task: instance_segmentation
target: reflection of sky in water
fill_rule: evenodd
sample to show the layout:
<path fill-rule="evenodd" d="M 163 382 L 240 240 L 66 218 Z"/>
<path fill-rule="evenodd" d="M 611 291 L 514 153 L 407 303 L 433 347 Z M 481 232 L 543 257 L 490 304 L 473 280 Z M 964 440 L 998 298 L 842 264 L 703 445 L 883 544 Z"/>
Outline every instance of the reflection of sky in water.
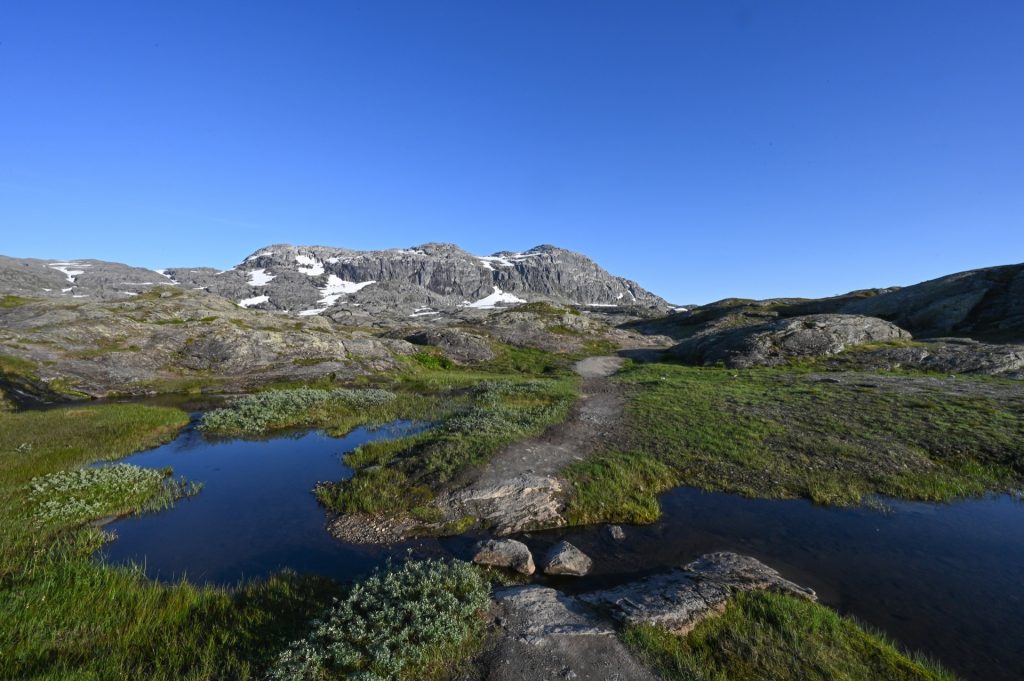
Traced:
<path fill-rule="evenodd" d="M 118 538 L 102 548 L 106 560 L 113 563 L 137 562 L 145 565 L 147 575 L 170 581 L 185 575 L 196 581 L 232 584 L 244 578 L 264 577 L 285 567 L 348 579 L 365 573 L 381 561 L 384 551 L 371 547 L 350 546 L 332 539 L 324 529 L 326 515 L 311 492 L 317 482 L 341 480 L 350 474 L 341 457 L 362 443 L 414 433 L 420 426 L 400 422 L 377 430 L 357 429 L 343 438 L 331 438 L 317 431 L 295 432 L 264 440 L 208 439 L 191 427 L 168 445 L 127 458 L 127 462 L 154 468 L 171 466 L 175 476 L 205 483 L 199 495 L 180 501 L 168 511 L 120 520 L 111 526 Z"/>
<path fill-rule="evenodd" d="M 817 506 L 805 500 L 768 501 L 683 488 L 662 495 L 663 521 L 647 527 L 626 527 L 627 540 L 616 544 L 602 531 L 555 531 L 535 534 L 528 542 L 541 557 L 547 544 L 564 537 L 595 558 L 595 574 L 581 580 L 558 580 L 558 587 L 581 590 L 624 579 L 626 573 L 682 564 L 705 552 L 729 550 L 756 556 L 793 580 L 816 589 L 823 602 L 889 633 L 905 646 L 927 652 L 969 679 L 1024 679 L 1024 552 L 1024 502 L 1004 495 L 947 504 L 925 504 L 888 501 L 888 513 L 864 508 L 842 509 Z"/>
<path fill-rule="evenodd" d="M 1024 503 L 1003 495 L 946 505 L 891 502 L 889 512 L 821 507 L 805 501 L 757 500 L 684 488 L 663 495 L 664 520 L 651 526 L 626 528 L 627 540 L 614 543 L 600 527 L 537 533 L 524 537 L 540 561 L 548 545 L 565 536 L 595 559 L 595 572 L 587 578 L 550 580 L 561 589 L 583 590 L 636 577 L 638 573 L 679 565 L 709 551 L 730 550 L 757 556 L 794 581 L 816 588 L 823 602 L 883 630 L 903 644 L 936 657 L 968 679 L 1024 679 L 1024 515 Z M 397 424 L 377 430 L 357 429 L 344 438 L 331 438 L 317 432 L 297 432 L 265 440 L 208 440 L 191 427 L 170 444 L 126 459 L 148 467 L 172 466 L 176 475 L 206 483 L 203 491 L 168 511 L 122 520 L 112 525 L 119 538 L 103 548 L 108 561 L 145 563 L 147 574 L 166 580 L 181 577 L 224 584 L 266 576 L 284 567 L 346 579 L 364 575 L 390 555 L 402 555 L 406 547 L 381 548 L 348 545 L 331 538 L 324 529 L 325 513 L 311 492 L 316 483 L 349 476 L 340 457 L 366 441 L 398 436 L 418 426 Z M 423 552 L 469 557 L 472 537 L 411 542 Z"/>

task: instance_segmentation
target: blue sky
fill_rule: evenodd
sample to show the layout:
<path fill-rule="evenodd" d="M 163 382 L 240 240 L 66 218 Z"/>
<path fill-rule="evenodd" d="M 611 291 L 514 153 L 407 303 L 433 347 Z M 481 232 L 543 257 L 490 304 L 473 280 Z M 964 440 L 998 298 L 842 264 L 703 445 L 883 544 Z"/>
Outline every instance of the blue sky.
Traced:
<path fill-rule="evenodd" d="M 37 2 L 0 5 L 0 254 L 58 258 L 93 257 L 149 266 L 232 265 L 262 245 L 281 241 L 373 249 L 447 240 L 479 254 L 551 243 L 585 252 L 609 269 L 681 304 L 729 296 L 829 295 L 861 287 L 903 284 L 975 267 L 1024 261 L 1024 2 L 726 2 L 602 2 L 597 0 L 496 2 Z"/>

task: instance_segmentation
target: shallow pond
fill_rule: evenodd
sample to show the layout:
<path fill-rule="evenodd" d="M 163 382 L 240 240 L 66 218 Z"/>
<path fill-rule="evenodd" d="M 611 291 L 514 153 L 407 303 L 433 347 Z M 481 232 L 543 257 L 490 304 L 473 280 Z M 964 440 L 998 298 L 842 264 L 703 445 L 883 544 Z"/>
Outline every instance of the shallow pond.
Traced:
<path fill-rule="evenodd" d="M 907 647 L 930 654 L 967 679 L 1024 679 L 1024 503 L 1003 495 L 945 505 L 890 502 L 891 511 L 825 508 L 803 501 L 765 501 L 682 488 L 663 495 L 664 520 L 650 526 L 626 527 L 626 540 L 615 543 L 601 527 L 534 533 L 523 538 L 540 557 L 548 545 L 565 537 L 595 558 L 594 574 L 579 580 L 550 580 L 558 588 L 577 591 L 636 578 L 640 574 L 679 565 L 709 551 L 731 550 L 759 557 L 792 580 L 816 589 L 823 602 L 882 630 Z M 165 446 L 125 459 L 147 467 L 173 466 L 175 474 L 206 483 L 202 492 L 165 512 L 120 520 L 111 526 L 119 538 L 103 547 L 104 559 L 112 563 L 139 562 L 155 578 L 171 580 L 187 575 L 192 581 L 234 584 L 242 579 L 264 577 L 284 567 L 348 580 L 363 575 L 392 555 L 402 555 L 410 546 L 421 554 L 447 554 L 468 558 L 473 537 L 424 540 L 387 548 L 353 546 L 332 539 L 324 529 L 325 514 L 310 492 L 317 481 L 341 479 L 349 474 L 340 455 L 369 440 L 402 436 L 418 426 L 399 422 L 376 430 L 358 429 L 342 439 L 305 431 L 262 441 L 209 441 L 191 427 Z"/>
<path fill-rule="evenodd" d="M 298 432 L 263 440 L 208 439 L 191 426 L 170 444 L 123 459 L 129 463 L 152 468 L 172 467 L 175 476 L 205 484 L 199 495 L 181 500 L 169 511 L 121 519 L 109 526 L 118 538 L 102 547 L 103 560 L 114 564 L 132 562 L 144 565 L 148 576 L 172 582 L 186 576 L 193 582 L 233 585 L 244 579 L 264 578 L 283 568 L 328 575 L 345 581 L 366 574 L 390 555 L 401 555 L 407 547 L 382 548 L 350 545 L 334 540 L 325 530 L 325 512 L 311 492 L 318 481 L 339 481 L 352 473 L 342 462 L 342 455 L 369 441 L 402 437 L 423 427 L 400 421 L 377 429 L 358 428 L 342 438 L 331 438 L 318 431 Z"/>

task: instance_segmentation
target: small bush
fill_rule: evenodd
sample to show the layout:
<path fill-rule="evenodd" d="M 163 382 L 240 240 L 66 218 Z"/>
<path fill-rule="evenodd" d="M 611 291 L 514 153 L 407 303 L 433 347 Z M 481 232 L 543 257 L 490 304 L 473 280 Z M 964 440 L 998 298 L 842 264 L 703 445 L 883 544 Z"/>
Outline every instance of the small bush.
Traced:
<path fill-rule="evenodd" d="M 420 352 L 410 356 L 416 363 L 428 369 L 438 369 L 447 370 L 452 368 L 456 365 L 449 358 L 437 353 L 427 352 Z"/>
<path fill-rule="evenodd" d="M 443 670 L 455 668 L 472 650 L 472 643 L 479 639 L 483 626 L 482 614 L 488 603 L 488 585 L 477 570 L 466 562 L 409 561 L 397 569 L 389 567 L 356 585 L 319 619 L 313 622 L 312 631 L 304 638 L 294 642 L 281 654 L 268 677 L 273 681 L 317 680 L 345 678 L 373 681 L 428 678 Z"/>
<path fill-rule="evenodd" d="M 43 525 L 66 525 L 80 523 L 107 515 L 116 515 L 137 510 L 154 510 L 168 506 L 176 499 L 197 492 L 201 486 L 170 478 L 170 471 L 160 471 L 123 463 L 108 466 L 61 471 L 32 479 L 29 486 L 29 496 L 34 520 Z"/>
<path fill-rule="evenodd" d="M 377 389 L 354 390 L 346 389 L 320 389 L 298 388 L 294 389 L 269 391 L 246 396 L 238 400 L 228 408 L 213 410 L 204 415 L 201 425 L 202 430 L 214 433 L 259 433 L 278 428 L 303 425 L 316 409 L 328 409 L 358 411 L 367 411 L 382 407 L 395 399 L 396 395 L 389 391 Z"/>

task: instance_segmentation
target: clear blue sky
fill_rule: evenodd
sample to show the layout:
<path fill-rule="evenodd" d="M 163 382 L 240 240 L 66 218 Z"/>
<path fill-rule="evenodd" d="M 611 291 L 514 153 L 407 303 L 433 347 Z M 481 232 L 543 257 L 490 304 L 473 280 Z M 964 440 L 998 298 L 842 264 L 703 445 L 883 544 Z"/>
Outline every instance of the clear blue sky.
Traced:
<path fill-rule="evenodd" d="M 230 266 L 263 244 L 286 241 L 372 249 L 448 240 L 479 254 L 551 243 L 586 252 L 610 270 L 682 304 L 732 296 L 827 295 L 862 287 L 909 283 L 959 270 L 1024 260 L 1024 2 L 1013 1 L 601 2 L 597 1 L 425 2 L 51 2 L 35 0 L 0 4 L 0 253 L 21 256 L 102 258 L 155 267 L 196 264 Z"/>

